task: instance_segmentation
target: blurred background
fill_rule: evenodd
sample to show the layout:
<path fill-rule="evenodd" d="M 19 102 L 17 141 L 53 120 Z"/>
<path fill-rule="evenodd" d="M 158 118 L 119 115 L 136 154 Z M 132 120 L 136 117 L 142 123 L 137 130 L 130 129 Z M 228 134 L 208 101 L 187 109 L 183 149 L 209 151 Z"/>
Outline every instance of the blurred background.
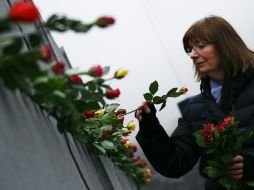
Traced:
<path fill-rule="evenodd" d="M 63 47 L 73 67 L 82 70 L 86 70 L 92 66 L 98 64 L 105 66 L 110 66 L 111 70 L 108 76 L 109 79 L 117 69 L 124 68 L 129 70 L 127 77 L 121 80 L 113 80 L 108 83 L 114 88 L 120 88 L 121 94 L 117 100 L 109 101 L 109 103 L 120 103 L 121 107 L 130 111 L 137 108 L 143 100 L 143 94 L 148 91 L 149 84 L 155 80 L 159 82 L 159 90 L 158 95 L 165 93 L 170 89 L 174 87 L 187 87 L 189 90 L 187 94 L 178 98 L 169 100 L 165 109 L 157 114 L 166 131 L 170 135 L 177 125 L 177 120 L 181 115 L 178 107 L 178 103 L 189 97 L 199 93 L 199 85 L 194 79 L 192 62 L 183 50 L 182 39 L 183 35 L 193 22 L 206 16 L 213 15 L 221 16 L 230 22 L 244 40 L 249 48 L 254 49 L 254 13 L 253 11 L 254 1 L 250 0 L 194 0 L 190 1 L 186 0 L 169 1 L 161 0 L 130 0 L 126 1 L 120 0 L 109 0 L 105 1 L 101 0 L 74 0 L 70 1 L 54 0 L 34 0 L 41 13 L 42 18 L 45 20 L 54 13 L 85 22 L 90 22 L 101 16 L 113 16 L 116 20 L 115 25 L 104 30 L 94 27 L 91 31 L 86 34 L 79 34 L 71 32 L 61 33 L 51 33 L 57 44 Z M 197 176 L 197 168 L 193 171 L 179 179 L 167 179 L 156 173 L 154 175 L 154 180 L 151 185 L 143 188 L 147 190 L 164 189 L 190 189 L 194 188 L 199 189 L 203 189 L 203 179 Z M 126 123 L 132 120 L 137 121 L 132 114 L 125 117 Z M 135 144 L 135 132 L 128 138 Z M 189 181 L 188 185 L 182 181 Z M 140 149 L 138 154 L 143 155 Z"/>

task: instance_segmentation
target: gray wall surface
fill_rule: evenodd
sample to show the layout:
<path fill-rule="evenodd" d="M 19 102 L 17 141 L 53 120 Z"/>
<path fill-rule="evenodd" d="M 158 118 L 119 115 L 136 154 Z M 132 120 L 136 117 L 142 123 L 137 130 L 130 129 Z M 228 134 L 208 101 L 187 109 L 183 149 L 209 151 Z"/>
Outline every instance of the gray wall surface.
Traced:
<path fill-rule="evenodd" d="M 133 182 L 107 158 L 96 154 L 86 149 L 81 143 L 76 140 L 69 134 L 61 134 L 57 131 L 56 124 L 56 120 L 42 110 L 27 97 L 18 90 L 14 91 L 8 90 L 0 80 L 0 175 L 0 189 L 3 190 L 135 190 L 136 188 Z M 58 48 L 50 34 L 45 31 L 44 42 L 53 45 L 55 60 L 62 59 L 68 66 L 69 64 L 62 49 Z M 24 42 L 28 50 L 30 45 L 24 33 L 36 30 L 36 26 L 26 25 L 14 26 L 13 31 L 23 36 Z M 0 16 L 7 14 L 9 7 L 13 1 L 5 0 L 0 0 Z"/>

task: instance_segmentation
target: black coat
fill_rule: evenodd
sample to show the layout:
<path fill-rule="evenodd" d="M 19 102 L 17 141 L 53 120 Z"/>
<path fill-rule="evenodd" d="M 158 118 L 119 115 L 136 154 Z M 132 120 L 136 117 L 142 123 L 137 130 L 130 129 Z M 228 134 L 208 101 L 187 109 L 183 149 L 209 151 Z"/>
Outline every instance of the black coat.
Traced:
<path fill-rule="evenodd" d="M 206 161 L 203 151 L 196 143 L 193 134 L 195 131 L 201 129 L 204 124 L 210 122 L 220 122 L 229 114 L 233 106 L 236 112 L 236 118 L 239 123 L 239 129 L 245 129 L 244 132 L 254 131 L 254 69 L 244 74 L 231 78 L 225 79 L 223 84 L 220 105 L 216 104 L 210 92 L 209 79 L 204 79 L 201 84 L 201 93 L 190 99 L 183 114 L 183 117 L 178 120 L 178 125 L 170 137 L 169 137 L 160 124 L 156 116 L 156 111 L 154 107 L 151 107 L 153 112 L 149 115 L 143 113 L 143 119 L 140 123 L 140 129 L 136 137 L 136 138 L 149 161 L 156 171 L 169 178 L 178 178 L 191 170 L 199 159 L 200 171 L 204 169 Z M 254 135 L 243 144 L 241 155 L 244 157 L 244 179 L 254 179 Z M 215 190 L 224 189 L 223 187 L 219 187 L 210 180 L 206 183 L 206 190 Z"/>

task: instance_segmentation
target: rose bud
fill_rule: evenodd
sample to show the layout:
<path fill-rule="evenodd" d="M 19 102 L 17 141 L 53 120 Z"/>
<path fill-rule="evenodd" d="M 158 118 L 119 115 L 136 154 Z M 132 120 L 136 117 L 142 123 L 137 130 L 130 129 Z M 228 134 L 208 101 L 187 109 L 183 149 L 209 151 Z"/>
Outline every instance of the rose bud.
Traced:
<path fill-rule="evenodd" d="M 124 116 L 123 115 L 119 115 L 118 117 L 117 115 L 117 120 L 118 122 L 123 124 L 124 120 Z"/>
<path fill-rule="evenodd" d="M 122 145 L 127 149 L 128 149 L 131 143 L 128 141 L 127 141 Z"/>
<path fill-rule="evenodd" d="M 27 23 L 36 21 L 40 19 L 40 15 L 38 10 L 35 5 L 31 2 L 16 2 L 10 9 L 9 14 L 10 18 L 14 21 L 19 22 L 25 22 Z"/>
<path fill-rule="evenodd" d="M 131 132 L 129 129 L 125 128 L 121 129 L 123 130 L 123 134 L 126 135 L 130 134 Z"/>
<path fill-rule="evenodd" d="M 129 140 L 127 138 L 123 138 L 122 140 L 121 138 L 121 143 L 124 144 Z"/>
<path fill-rule="evenodd" d="M 89 72 L 90 75 L 96 77 L 101 77 L 102 76 L 104 72 L 102 67 L 100 66 L 102 65 L 98 65 L 91 67 L 88 72 Z"/>
<path fill-rule="evenodd" d="M 41 50 L 41 59 L 47 62 L 48 61 L 50 61 L 52 54 L 52 50 L 51 46 L 47 45 L 45 45 L 41 48 L 40 52 Z"/>
<path fill-rule="evenodd" d="M 114 91 L 112 90 L 108 90 L 110 89 L 106 90 L 105 95 L 108 99 L 114 99 L 115 98 Z"/>
<path fill-rule="evenodd" d="M 111 17 L 103 16 L 105 17 L 101 17 L 96 20 L 95 23 L 97 26 L 102 28 L 106 27 L 115 23 L 115 19 Z"/>
<path fill-rule="evenodd" d="M 116 71 L 114 75 L 114 78 L 118 79 L 122 79 L 123 78 L 128 74 L 128 70 L 126 69 L 121 69 L 117 71 Z"/>
<path fill-rule="evenodd" d="M 145 182 L 148 183 L 150 183 L 152 179 L 150 178 L 145 178 Z"/>
<path fill-rule="evenodd" d="M 140 158 L 138 157 L 134 157 L 133 160 L 133 162 L 136 162 L 140 160 Z"/>
<path fill-rule="evenodd" d="M 56 74 L 63 75 L 64 75 L 65 71 L 65 67 L 64 62 L 60 61 L 56 62 L 53 66 L 53 70 Z"/>
<path fill-rule="evenodd" d="M 147 166 L 148 162 L 147 160 L 143 159 L 143 166 Z"/>
<path fill-rule="evenodd" d="M 217 130 L 222 132 L 223 131 L 225 130 L 224 126 L 221 124 L 220 123 L 217 127 Z"/>
<path fill-rule="evenodd" d="M 134 157 L 134 152 L 130 152 L 129 155 L 132 157 Z"/>
<path fill-rule="evenodd" d="M 184 93 L 185 93 L 189 90 L 186 88 L 181 88 L 179 91 L 179 92 Z"/>
<path fill-rule="evenodd" d="M 88 118 L 93 118 L 95 115 L 95 113 L 91 111 L 86 111 L 88 112 L 84 112 L 84 115 Z"/>
<path fill-rule="evenodd" d="M 117 112 L 117 114 L 126 114 L 126 109 L 119 109 Z"/>
<path fill-rule="evenodd" d="M 119 89 L 118 88 L 114 90 L 114 95 L 115 97 L 119 97 L 120 93 L 121 93 Z"/>
<path fill-rule="evenodd" d="M 133 151 L 134 152 L 138 151 L 137 150 L 137 146 L 136 145 L 132 145 L 131 148 Z"/>
<path fill-rule="evenodd" d="M 134 121 L 132 121 L 128 123 L 127 128 L 128 130 L 133 131 L 135 130 L 136 126 Z"/>
<path fill-rule="evenodd" d="M 81 78 L 77 75 L 73 75 L 69 78 L 73 83 L 80 84 L 82 82 Z"/>
<path fill-rule="evenodd" d="M 99 110 L 94 113 L 96 118 L 102 118 L 104 115 L 104 110 L 100 109 L 102 110 Z"/>

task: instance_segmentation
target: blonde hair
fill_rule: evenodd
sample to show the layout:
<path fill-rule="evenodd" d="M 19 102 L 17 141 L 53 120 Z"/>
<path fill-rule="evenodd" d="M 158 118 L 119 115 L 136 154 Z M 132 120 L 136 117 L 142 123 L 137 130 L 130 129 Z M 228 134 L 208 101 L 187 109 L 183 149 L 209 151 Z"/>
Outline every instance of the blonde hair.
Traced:
<path fill-rule="evenodd" d="M 218 59 L 220 67 L 224 70 L 226 76 L 234 76 L 240 73 L 244 73 L 249 69 L 254 67 L 254 52 L 248 48 L 244 42 L 234 29 L 226 20 L 221 17 L 217 16 L 209 16 L 197 21 L 188 29 L 183 38 L 183 45 L 186 52 L 191 47 L 190 43 L 197 43 L 198 41 L 202 41 L 210 43 L 214 46 Z M 195 76 L 197 77 L 197 81 L 200 81 L 204 76 L 195 69 Z"/>

